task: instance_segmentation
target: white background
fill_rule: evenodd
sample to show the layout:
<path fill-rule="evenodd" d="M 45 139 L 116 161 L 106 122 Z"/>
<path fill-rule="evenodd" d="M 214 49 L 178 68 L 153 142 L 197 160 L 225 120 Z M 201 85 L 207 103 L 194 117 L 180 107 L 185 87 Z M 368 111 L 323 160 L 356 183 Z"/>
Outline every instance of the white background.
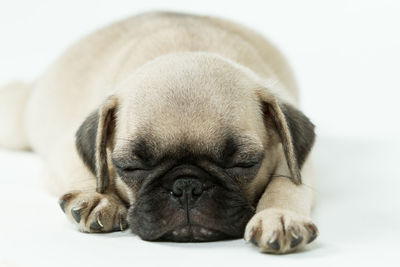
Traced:
<path fill-rule="evenodd" d="M 319 138 L 316 148 L 315 159 L 319 176 L 319 187 L 315 189 L 319 198 L 314 217 L 322 235 L 304 252 L 283 256 L 259 254 L 253 247 L 241 240 L 225 242 L 197 244 L 151 243 L 142 241 L 128 232 L 103 235 L 90 235 L 78 233 L 66 220 L 56 204 L 56 200 L 43 193 L 40 184 L 41 161 L 30 153 L 0 150 L 0 266 L 113 266 L 207 265 L 211 266 L 290 265 L 303 266 L 371 264 L 399 265 L 398 254 L 400 235 L 400 198 L 398 192 L 400 185 L 399 156 L 400 142 L 395 139 L 400 136 L 399 116 L 400 78 L 400 1 L 289 1 L 285 0 L 275 1 L 196 1 L 72 0 L 66 1 L 24 0 L 0 0 L 0 84 L 18 78 L 33 80 L 69 45 L 86 34 L 106 24 L 142 11 L 155 10 L 172 10 L 222 16 L 240 22 L 257 30 L 272 40 L 284 53 L 292 64 L 301 87 L 303 108 L 316 124 Z"/>

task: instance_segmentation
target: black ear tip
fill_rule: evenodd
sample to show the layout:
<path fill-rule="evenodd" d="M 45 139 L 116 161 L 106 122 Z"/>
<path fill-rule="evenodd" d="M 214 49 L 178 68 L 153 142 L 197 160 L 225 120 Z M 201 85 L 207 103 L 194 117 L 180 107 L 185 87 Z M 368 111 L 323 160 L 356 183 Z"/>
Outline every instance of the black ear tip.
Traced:
<path fill-rule="evenodd" d="M 283 108 L 282 109 L 291 135 L 294 152 L 299 170 L 301 168 L 305 161 L 311 149 L 314 144 L 316 136 L 315 131 L 315 125 L 311 122 L 309 118 L 303 114 L 300 110 L 289 104 L 282 104 Z"/>
<path fill-rule="evenodd" d="M 97 186 L 96 191 L 99 192 L 103 192 L 108 188 L 109 182 L 109 174 L 108 161 L 107 148 L 111 143 L 110 141 L 113 135 L 113 131 L 115 127 L 115 117 L 114 117 L 117 106 L 117 101 L 116 97 L 112 95 L 105 100 L 100 109 L 93 111 L 84 121 L 79 128 L 76 134 L 76 147 L 78 153 L 85 164 L 96 177 Z"/>
<path fill-rule="evenodd" d="M 292 105 L 279 101 L 275 98 L 271 98 L 269 103 L 265 101 L 263 102 L 264 116 L 269 114 L 273 121 L 273 125 L 279 134 L 286 160 L 291 176 L 291 180 L 296 184 L 302 184 L 300 171 L 315 141 L 315 126 L 302 112 Z"/>
<path fill-rule="evenodd" d="M 97 110 L 89 115 L 84 121 L 81 125 L 76 133 L 75 138 L 75 143 L 78 153 L 85 164 L 93 174 L 96 174 L 96 161 L 95 157 L 96 151 L 96 143 L 97 129 L 99 121 L 99 115 Z"/>

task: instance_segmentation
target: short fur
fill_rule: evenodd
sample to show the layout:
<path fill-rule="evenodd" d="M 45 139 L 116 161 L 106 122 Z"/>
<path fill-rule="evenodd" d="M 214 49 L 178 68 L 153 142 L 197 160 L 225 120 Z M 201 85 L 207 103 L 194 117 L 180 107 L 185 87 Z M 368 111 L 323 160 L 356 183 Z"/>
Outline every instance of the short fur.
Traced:
<path fill-rule="evenodd" d="M 217 18 L 173 13 L 146 13 L 111 25 L 92 34 L 72 46 L 40 77 L 32 85 L 14 84 L 0 90 L 1 108 L 12 111 L 12 116 L 0 114 L 0 144 L 15 148 L 30 147 L 46 161 L 48 181 L 52 184 L 53 192 L 59 196 L 62 209 L 79 230 L 87 232 L 105 232 L 123 230 L 129 225 L 133 232 L 146 240 L 207 241 L 244 236 L 265 252 L 284 253 L 300 249 L 316 238 L 318 231 L 309 217 L 313 200 L 313 177 L 309 155 L 315 137 L 313 124 L 297 107 L 297 87 L 291 71 L 283 57 L 276 48 L 258 34 L 238 24 Z M 198 190 L 182 195 L 176 186 Z"/>

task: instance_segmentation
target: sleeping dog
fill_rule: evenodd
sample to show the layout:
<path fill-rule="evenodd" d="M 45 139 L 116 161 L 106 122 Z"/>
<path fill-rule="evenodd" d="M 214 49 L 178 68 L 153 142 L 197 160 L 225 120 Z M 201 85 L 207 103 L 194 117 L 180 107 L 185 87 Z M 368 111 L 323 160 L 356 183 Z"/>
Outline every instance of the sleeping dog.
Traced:
<path fill-rule="evenodd" d="M 298 93 L 292 73 L 284 58 L 277 49 L 257 33 L 233 22 L 211 17 L 171 13 L 147 13 L 115 23 L 88 36 L 72 46 L 39 77 L 31 84 L 13 83 L 1 88 L 0 95 L 0 145 L 12 148 L 30 148 L 41 156 L 46 163 L 46 177 L 52 189 L 60 198 L 59 203 L 67 218 L 82 232 L 106 232 L 130 229 L 144 240 L 207 241 L 242 237 L 258 246 L 262 252 L 285 253 L 300 249 L 317 238 L 318 230 L 309 217 L 313 201 L 313 174 L 309 154 L 314 142 L 314 126 L 298 107 Z"/>

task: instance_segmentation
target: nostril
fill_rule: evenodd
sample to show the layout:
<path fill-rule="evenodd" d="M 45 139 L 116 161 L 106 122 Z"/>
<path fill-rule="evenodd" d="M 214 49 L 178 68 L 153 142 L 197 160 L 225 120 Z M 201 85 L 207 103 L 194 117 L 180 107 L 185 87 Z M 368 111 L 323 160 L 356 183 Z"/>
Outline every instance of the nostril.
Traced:
<path fill-rule="evenodd" d="M 198 179 L 188 178 L 181 178 L 176 180 L 173 184 L 171 194 L 172 195 L 179 198 L 183 196 L 184 195 L 188 195 L 188 197 L 199 197 L 203 192 L 203 185 Z"/>
<path fill-rule="evenodd" d="M 173 185 L 173 187 L 171 193 L 172 194 L 177 197 L 179 197 L 183 195 L 183 191 L 180 183 L 176 183 L 176 181 Z"/>
<path fill-rule="evenodd" d="M 175 196 L 176 197 L 181 197 L 183 194 L 184 193 L 180 190 L 174 190 L 170 192 L 172 193 L 171 194 Z"/>
<path fill-rule="evenodd" d="M 197 185 L 194 189 L 193 187 L 192 194 L 195 196 L 200 196 L 202 193 L 203 192 L 202 185 L 198 186 Z"/>

